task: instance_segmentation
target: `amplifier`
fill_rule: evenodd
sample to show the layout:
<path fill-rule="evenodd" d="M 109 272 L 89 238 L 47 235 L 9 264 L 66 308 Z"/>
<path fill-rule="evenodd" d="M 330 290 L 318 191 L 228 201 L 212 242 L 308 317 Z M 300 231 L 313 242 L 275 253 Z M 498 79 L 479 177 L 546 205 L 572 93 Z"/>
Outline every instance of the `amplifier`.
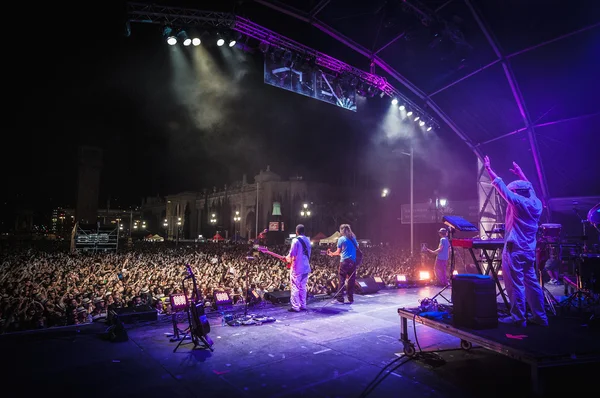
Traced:
<path fill-rule="evenodd" d="M 367 278 L 357 278 L 355 281 L 355 293 L 362 295 L 376 293 L 381 289 L 380 284 L 372 277 Z"/>

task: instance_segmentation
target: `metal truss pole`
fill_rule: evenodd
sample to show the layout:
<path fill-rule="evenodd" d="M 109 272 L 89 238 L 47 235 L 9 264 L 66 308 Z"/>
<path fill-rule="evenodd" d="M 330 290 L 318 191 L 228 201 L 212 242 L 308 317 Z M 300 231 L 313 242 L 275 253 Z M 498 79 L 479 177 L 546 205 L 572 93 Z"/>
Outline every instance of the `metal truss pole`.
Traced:
<path fill-rule="evenodd" d="M 542 201 L 546 206 L 548 198 L 548 189 L 535 134 L 534 125 L 528 112 L 521 92 L 509 62 L 503 55 L 500 50 L 499 46 L 480 16 L 473 6 L 470 0 L 465 0 L 466 5 L 470 10 L 480 28 L 497 56 L 501 60 L 505 75 L 511 88 L 514 97 L 528 132 L 528 138 L 536 170 L 542 193 Z"/>

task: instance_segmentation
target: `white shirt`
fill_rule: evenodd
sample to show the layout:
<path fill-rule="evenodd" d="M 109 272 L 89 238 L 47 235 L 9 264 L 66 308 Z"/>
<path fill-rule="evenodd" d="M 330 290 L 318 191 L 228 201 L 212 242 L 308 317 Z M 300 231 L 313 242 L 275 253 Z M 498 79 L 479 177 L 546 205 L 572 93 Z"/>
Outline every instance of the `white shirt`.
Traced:
<path fill-rule="evenodd" d="M 311 268 L 309 262 L 311 250 L 310 240 L 305 235 L 300 235 L 295 238 L 292 241 L 290 249 L 289 256 L 295 258 L 295 261 L 293 262 L 290 270 L 292 274 L 297 275 L 306 274 L 311 272 Z M 301 238 L 305 245 L 307 250 L 308 256 L 304 255 L 302 243 L 298 240 Z"/>
<path fill-rule="evenodd" d="M 536 197 L 535 192 L 531 188 L 529 198 L 517 194 L 509 190 L 506 185 L 499 176 L 492 183 L 496 188 L 501 196 L 506 200 L 507 204 L 505 226 L 505 243 L 513 243 L 517 249 L 525 251 L 535 251 L 536 245 L 536 235 L 538 228 L 538 224 L 543 208 L 541 201 Z"/>

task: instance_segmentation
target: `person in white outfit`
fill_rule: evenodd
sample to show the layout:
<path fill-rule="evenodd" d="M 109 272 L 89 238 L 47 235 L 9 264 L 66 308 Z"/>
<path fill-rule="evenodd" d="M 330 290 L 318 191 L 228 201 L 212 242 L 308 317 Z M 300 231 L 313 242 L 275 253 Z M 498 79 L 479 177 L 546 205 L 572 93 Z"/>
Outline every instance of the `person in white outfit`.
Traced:
<path fill-rule="evenodd" d="M 290 300 L 291 308 L 287 311 L 294 312 L 306 311 L 307 290 L 306 286 L 311 268 L 309 263 L 310 259 L 311 249 L 310 240 L 304 234 L 305 226 L 299 223 L 296 228 L 296 236 L 292 241 L 289 254 L 286 256 L 286 260 L 291 264 L 290 269 Z"/>
<path fill-rule="evenodd" d="M 448 271 L 448 261 L 449 257 L 450 245 L 448 237 L 448 230 L 445 228 L 441 228 L 438 232 L 440 236 L 440 241 L 437 249 L 433 250 L 427 248 L 428 253 L 437 255 L 434 270 L 436 278 L 441 286 L 447 286 L 449 282 Z"/>
<path fill-rule="evenodd" d="M 541 201 L 537 198 L 532 185 L 527 179 L 519 166 L 514 162 L 512 172 L 517 175 L 519 179 L 512 182 L 507 186 L 499 176 L 492 170 L 489 157 L 485 156 L 484 165 L 492 181 L 492 184 L 507 203 L 505 226 L 505 244 L 502 255 L 502 268 L 504 284 L 510 300 L 510 316 L 498 319 L 502 323 L 526 326 L 527 322 L 544 326 L 548 326 L 548 320 L 544 307 L 544 299 L 543 292 L 536 274 L 535 263 L 536 235 L 538 228 L 538 223 L 543 209 Z M 526 301 L 529 305 L 533 315 L 526 320 Z"/>

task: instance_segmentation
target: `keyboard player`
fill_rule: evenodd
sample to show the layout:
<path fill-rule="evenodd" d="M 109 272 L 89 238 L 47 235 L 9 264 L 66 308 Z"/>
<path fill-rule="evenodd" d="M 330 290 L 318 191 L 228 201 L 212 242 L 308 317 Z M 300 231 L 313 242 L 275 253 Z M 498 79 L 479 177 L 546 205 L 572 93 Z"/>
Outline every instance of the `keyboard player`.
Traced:
<path fill-rule="evenodd" d="M 547 326 L 548 322 L 544 307 L 544 296 L 536 274 L 535 264 L 536 236 L 540 217 L 543 209 L 541 201 L 536 197 L 532 184 L 528 181 L 520 167 L 514 162 L 512 171 L 519 179 L 506 185 L 500 177 L 492 170 L 489 157 L 485 156 L 484 165 L 492 181 L 492 184 L 507 203 L 505 226 L 505 244 L 502 256 L 502 267 L 504 284 L 510 300 L 510 316 L 498 319 L 501 323 L 522 326 L 526 326 L 527 322 L 540 325 Z M 529 305 L 532 313 L 532 318 L 526 319 L 526 301 Z"/>

